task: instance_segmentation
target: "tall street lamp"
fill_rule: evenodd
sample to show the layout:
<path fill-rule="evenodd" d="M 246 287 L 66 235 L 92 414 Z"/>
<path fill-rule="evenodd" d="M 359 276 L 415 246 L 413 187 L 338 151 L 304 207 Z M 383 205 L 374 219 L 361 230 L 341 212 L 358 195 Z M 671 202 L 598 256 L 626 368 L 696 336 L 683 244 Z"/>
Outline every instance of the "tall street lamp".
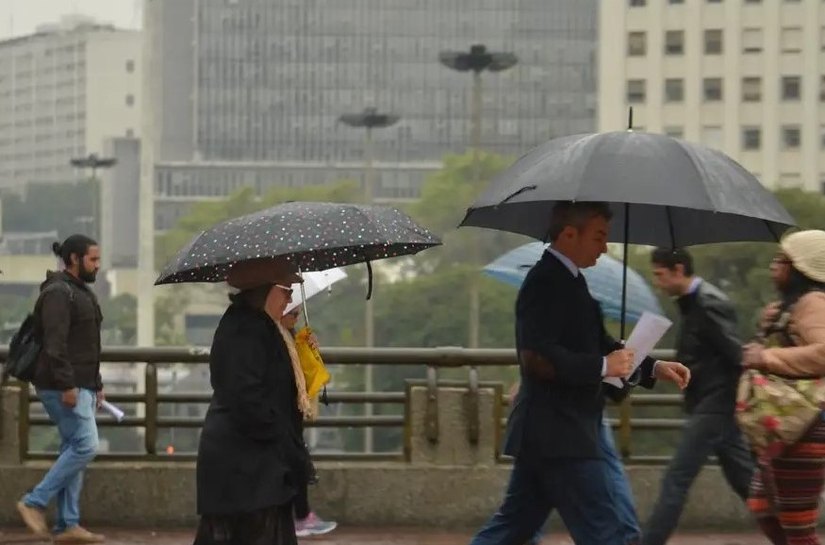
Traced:
<path fill-rule="evenodd" d="M 459 72 L 471 72 L 473 78 L 471 108 L 471 136 L 470 143 L 473 155 L 473 180 L 476 186 L 481 184 L 480 160 L 482 93 L 482 80 L 481 75 L 484 71 L 499 72 L 506 70 L 516 65 L 518 60 L 514 53 L 488 51 L 485 45 L 477 44 L 471 46 L 469 51 L 442 51 L 439 55 L 439 60 L 444 66 Z M 478 270 L 474 270 L 470 279 L 469 286 L 470 292 L 468 345 L 472 348 L 478 347 L 479 339 L 480 291 Z M 472 264 L 478 269 L 479 252 L 477 235 L 471 234 L 470 247 Z"/>
<path fill-rule="evenodd" d="M 92 201 L 92 210 L 93 226 L 90 233 L 95 239 L 99 239 L 100 222 L 99 211 L 101 204 L 101 191 L 100 182 L 97 178 L 97 170 L 100 168 L 112 168 L 117 162 L 115 158 L 105 158 L 99 157 L 95 154 L 91 154 L 86 157 L 71 158 L 70 164 L 76 168 L 91 169 L 91 178 L 93 185 L 94 195 Z"/>
<path fill-rule="evenodd" d="M 365 158 L 364 171 L 364 186 L 365 196 L 367 204 L 373 204 L 375 197 L 375 180 L 373 130 L 390 127 L 399 121 L 400 116 L 390 113 L 380 113 L 373 107 L 369 107 L 360 113 L 340 115 L 339 121 L 350 127 L 365 129 L 364 154 Z M 365 347 L 370 348 L 374 347 L 374 310 L 372 298 L 365 301 Z M 374 387 L 373 372 L 373 364 L 367 364 L 365 368 L 365 388 L 367 392 L 372 392 Z M 365 449 L 368 453 L 373 451 L 373 429 L 367 426 L 365 436 Z M 373 403 L 366 403 L 366 415 L 370 417 L 373 413 Z"/>

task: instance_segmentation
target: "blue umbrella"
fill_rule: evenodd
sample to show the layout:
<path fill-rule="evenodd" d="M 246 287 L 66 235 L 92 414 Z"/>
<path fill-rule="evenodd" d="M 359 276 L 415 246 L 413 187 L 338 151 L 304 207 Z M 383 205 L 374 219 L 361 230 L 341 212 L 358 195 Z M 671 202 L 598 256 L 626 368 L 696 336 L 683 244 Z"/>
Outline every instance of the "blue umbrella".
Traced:
<path fill-rule="evenodd" d="M 583 270 L 591 294 L 601 305 L 606 316 L 617 321 L 621 321 L 622 295 L 622 275 L 623 265 L 621 261 L 603 254 L 594 266 Z M 484 272 L 495 279 L 516 287 L 521 285 L 531 267 L 539 260 L 547 245 L 539 241 L 522 245 L 502 255 L 483 268 Z M 664 314 L 654 293 L 641 275 L 632 269 L 627 270 L 627 319 L 633 322 L 637 321 L 643 312 L 647 311 L 662 315 Z"/>

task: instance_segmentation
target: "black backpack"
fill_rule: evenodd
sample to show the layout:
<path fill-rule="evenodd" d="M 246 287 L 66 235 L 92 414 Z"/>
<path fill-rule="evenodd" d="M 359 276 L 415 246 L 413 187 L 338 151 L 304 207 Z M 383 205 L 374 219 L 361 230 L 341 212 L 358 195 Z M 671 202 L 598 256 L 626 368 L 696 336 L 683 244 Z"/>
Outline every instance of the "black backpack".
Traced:
<path fill-rule="evenodd" d="M 0 383 L 5 383 L 9 376 L 25 382 L 31 382 L 34 377 L 38 357 L 42 347 L 42 340 L 38 330 L 39 314 L 38 305 L 44 294 L 55 285 L 65 285 L 68 290 L 70 304 L 74 304 L 74 291 L 62 282 L 58 282 L 47 287 L 41 292 L 33 312 L 28 314 L 10 341 L 8 356 L 3 369 L 2 376 L 0 376 Z"/>

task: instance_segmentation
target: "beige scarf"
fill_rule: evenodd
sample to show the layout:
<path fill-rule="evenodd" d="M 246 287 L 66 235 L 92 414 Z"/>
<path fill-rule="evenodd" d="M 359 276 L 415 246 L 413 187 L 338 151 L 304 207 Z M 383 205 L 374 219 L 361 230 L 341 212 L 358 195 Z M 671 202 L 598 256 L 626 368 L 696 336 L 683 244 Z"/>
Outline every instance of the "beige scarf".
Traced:
<path fill-rule="evenodd" d="M 311 420 L 313 417 L 313 410 L 308 395 L 305 379 L 293 337 L 290 333 L 280 322 L 276 322 L 279 331 L 288 349 L 298 393 L 297 400 L 298 409 L 303 416 L 304 420 Z"/>

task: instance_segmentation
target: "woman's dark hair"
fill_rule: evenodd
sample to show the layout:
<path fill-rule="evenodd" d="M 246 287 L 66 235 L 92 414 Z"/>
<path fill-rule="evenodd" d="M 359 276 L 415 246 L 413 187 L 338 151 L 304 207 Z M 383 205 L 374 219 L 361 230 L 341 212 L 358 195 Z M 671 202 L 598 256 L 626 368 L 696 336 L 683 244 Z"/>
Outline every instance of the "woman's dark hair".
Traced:
<path fill-rule="evenodd" d="M 266 300 L 269 293 L 272 288 L 272 284 L 266 284 L 261 286 L 244 290 L 234 294 L 230 294 L 229 297 L 230 301 L 235 304 L 242 304 L 258 310 L 263 310 L 265 305 Z"/>
<path fill-rule="evenodd" d="M 825 283 L 818 282 L 807 277 L 792 265 L 791 265 L 787 283 L 781 288 L 782 302 L 781 306 L 783 310 L 787 309 L 795 303 L 808 292 L 815 290 L 825 291 Z"/>
<path fill-rule="evenodd" d="M 68 237 L 62 244 L 58 242 L 54 242 L 52 246 L 52 250 L 55 255 L 60 258 L 67 267 L 71 265 L 71 256 L 76 255 L 79 262 L 86 255 L 90 247 L 99 245 L 96 241 L 87 236 L 80 234 L 75 234 Z"/>

